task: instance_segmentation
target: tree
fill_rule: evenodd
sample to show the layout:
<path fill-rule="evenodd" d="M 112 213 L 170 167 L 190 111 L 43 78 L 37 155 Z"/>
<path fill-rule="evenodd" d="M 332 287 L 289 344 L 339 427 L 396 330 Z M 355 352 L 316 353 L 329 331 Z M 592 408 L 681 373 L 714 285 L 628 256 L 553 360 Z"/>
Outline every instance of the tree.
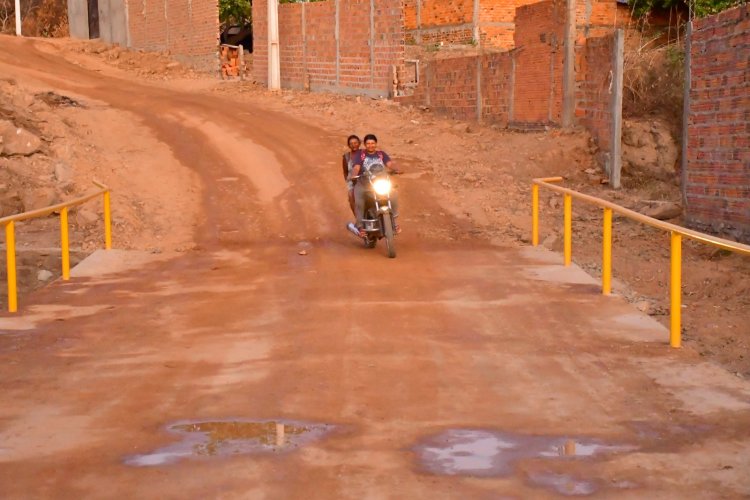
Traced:
<path fill-rule="evenodd" d="M 219 0 L 219 20 L 224 25 L 240 25 L 244 26 L 252 24 L 252 4 L 251 0 Z"/>

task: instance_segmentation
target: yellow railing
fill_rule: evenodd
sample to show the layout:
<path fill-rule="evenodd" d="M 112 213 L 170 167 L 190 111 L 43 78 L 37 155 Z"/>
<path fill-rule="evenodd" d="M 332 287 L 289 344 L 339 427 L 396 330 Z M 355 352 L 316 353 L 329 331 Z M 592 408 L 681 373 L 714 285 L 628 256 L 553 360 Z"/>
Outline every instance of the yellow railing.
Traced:
<path fill-rule="evenodd" d="M 716 237 L 652 218 L 599 198 L 588 195 L 550 183 L 563 181 L 563 177 L 533 178 L 532 185 L 532 246 L 539 245 L 539 186 L 545 187 L 564 196 L 564 266 L 570 266 L 572 259 L 572 199 L 576 198 L 603 208 L 602 278 L 602 293 L 608 296 L 611 292 L 612 262 L 612 224 L 613 212 L 650 226 L 670 232 L 671 236 L 670 295 L 670 346 L 676 348 L 681 347 L 681 290 L 682 240 L 683 236 L 727 250 L 750 256 L 750 246 L 725 239 Z"/>
<path fill-rule="evenodd" d="M 8 300 L 8 312 L 16 312 L 18 307 L 17 292 L 17 279 L 15 241 L 15 222 L 46 216 L 54 212 L 60 212 L 61 255 L 62 259 L 62 280 L 68 280 L 70 276 L 69 242 L 68 227 L 68 214 L 71 207 L 78 206 L 99 196 L 103 196 L 105 237 L 105 249 L 111 249 L 111 223 L 110 188 L 94 180 L 94 183 L 100 190 L 76 199 L 51 206 L 15 215 L 0 218 L 0 224 L 5 230 Z"/>

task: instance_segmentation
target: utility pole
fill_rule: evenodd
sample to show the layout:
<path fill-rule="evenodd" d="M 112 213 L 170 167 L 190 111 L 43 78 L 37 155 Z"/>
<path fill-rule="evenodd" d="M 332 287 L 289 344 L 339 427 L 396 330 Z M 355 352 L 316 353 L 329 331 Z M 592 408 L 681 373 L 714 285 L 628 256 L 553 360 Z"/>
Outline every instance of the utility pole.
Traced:
<path fill-rule="evenodd" d="M 279 37 L 278 14 L 278 0 L 268 0 L 268 41 L 269 45 L 268 54 L 268 88 L 271 90 L 280 90 L 280 56 Z"/>
<path fill-rule="evenodd" d="M 21 11 L 20 0 L 15 0 L 15 20 L 16 36 L 21 36 Z"/>
<path fill-rule="evenodd" d="M 566 20 L 564 36 L 563 83 L 563 95 L 562 126 L 566 128 L 573 126 L 575 109 L 575 53 L 576 31 L 576 0 L 566 0 Z"/>

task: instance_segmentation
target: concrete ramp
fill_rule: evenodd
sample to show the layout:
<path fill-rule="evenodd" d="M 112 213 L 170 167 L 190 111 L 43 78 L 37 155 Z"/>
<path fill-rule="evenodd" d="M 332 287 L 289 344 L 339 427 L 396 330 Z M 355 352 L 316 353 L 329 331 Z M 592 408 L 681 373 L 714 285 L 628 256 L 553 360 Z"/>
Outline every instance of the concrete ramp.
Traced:
<path fill-rule="evenodd" d="M 98 250 L 83 260 L 71 270 L 71 278 L 94 278 L 131 271 L 141 268 L 147 265 L 168 260 L 180 254 L 172 253 L 157 253 L 148 251 L 130 250 Z"/>

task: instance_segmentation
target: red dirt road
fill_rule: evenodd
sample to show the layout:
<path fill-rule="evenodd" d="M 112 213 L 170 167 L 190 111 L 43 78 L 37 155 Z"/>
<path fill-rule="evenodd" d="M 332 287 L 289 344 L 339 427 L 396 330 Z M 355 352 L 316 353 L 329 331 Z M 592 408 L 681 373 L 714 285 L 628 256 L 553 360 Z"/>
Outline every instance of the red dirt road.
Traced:
<path fill-rule="evenodd" d="M 684 350 L 668 350 L 666 330 L 618 297 L 602 298 L 595 283 L 577 268 L 563 269 L 554 253 L 497 247 L 477 238 L 455 242 L 417 238 L 407 225 L 395 260 L 386 259 L 382 248 L 367 252 L 343 228 L 348 209 L 337 164 L 317 169 L 325 152 L 339 150 L 340 137 L 285 115 L 219 97 L 144 84 L 122 74 L 92 71 L 63 60 L 33 41 L 0 40 L 0 73 L 136 115 L 152 135 L 171 149 L 177 161 L 199 176 L 201 218 L 196 226 L 194 251 L 148 256 L 111 254 L 132 264 L 129 271 L 75 278 L 23 297 L 21 315 L 0 317 L 0 498 L 543 498 L 566 494 L 592 494 L 610 498 L 741 498 L 750 494 L 750 384 Z M 161 465 L 140 468 L 126 463 L 133 455 L 147 454 L 181 440 L 166 427 L 182 420 L 218 421 L 230 419 L 329 423 L 336 428 L 315 441 L 294 446 L 293 439 L 264 451 L 225 457 L 189 456 Z M 405 211 L 441 212 L 430 184 L 416 172 L 399 182 Z M 523 448 L 487 438 L 495 432 L 552 438 L 552 456 L 525 456 Z M 486 440 L 437 452 L 449 439 L 439 435 L 452 430 L 472 430 Z M 567 443 L 578 442 L 575 455 L 584 455 L 590 440 L 619 447 L 590 457 L 573 455 Z M 440 227 L 454 227 L 448 216 L 431 220 Z M 507 467 L 494 467 L 508 455 L 515 457 Z M 422 461 L 422 443 L 434 448 Z M 36 62 L 33 70 L 21 67 L 30 57 Z"/>

